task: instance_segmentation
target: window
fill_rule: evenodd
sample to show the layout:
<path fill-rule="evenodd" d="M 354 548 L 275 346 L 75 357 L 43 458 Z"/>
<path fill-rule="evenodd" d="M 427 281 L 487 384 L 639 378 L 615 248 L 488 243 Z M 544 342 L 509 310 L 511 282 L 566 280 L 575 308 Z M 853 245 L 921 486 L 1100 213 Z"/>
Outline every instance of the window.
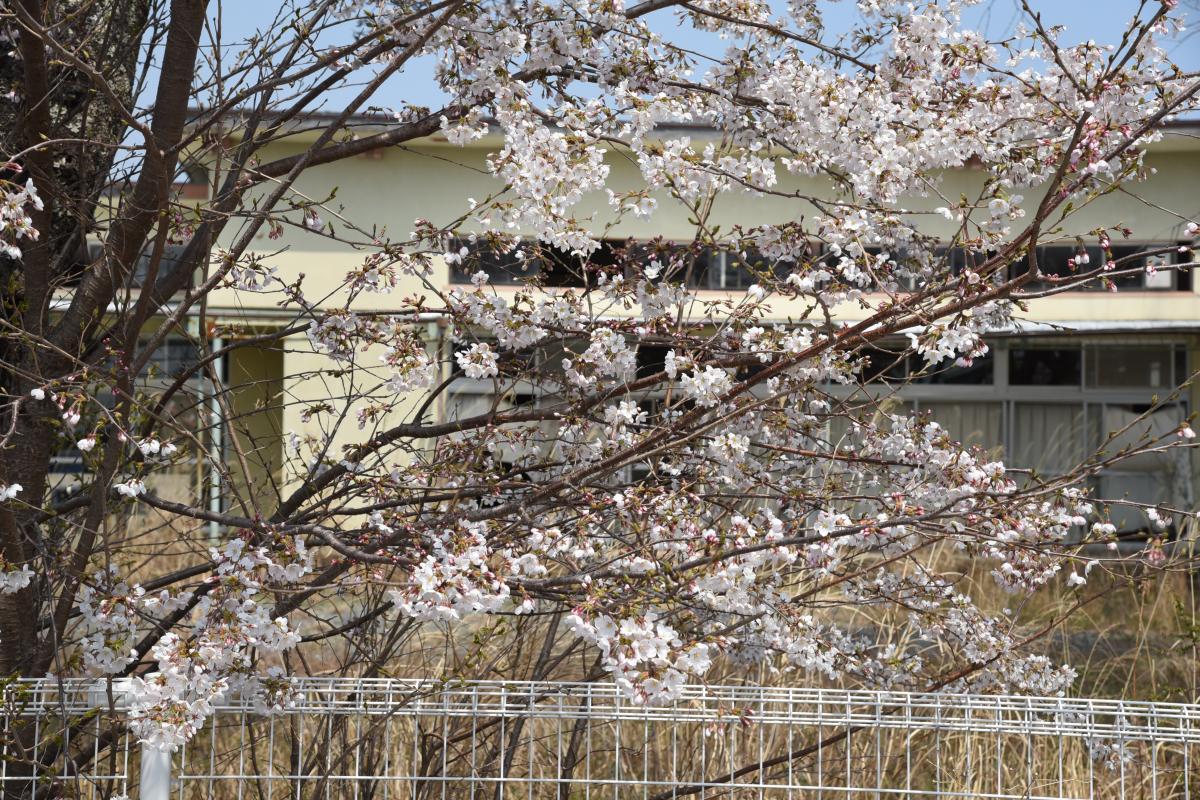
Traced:
<path fill-rule="evenodd" d="M 658 240 L 652 242 L 606 241 L 594 252 L 585 258 L 534 242 L 523 242 L 510 252 L 497 252 L 487 242 L 456 239 L 448 247 L 457 256 L 450 263 L 450 279 L 452 283 L 469 283 L 475 272 L 484 271 L 492 284 L 501 285 L 519 284 L 536 276 L 546 286 L 582 286 L 593 279 L 590 274 L 622 264 L 646 264 L 654 258 L 665 265 L 673 259 L 678 266 L 670 278 L 698 289 L 742 291 L 761 281 L 765 275 L 772 274 L 783 280 L 792 270 L 790 263 L 771 261 L 752 249 L 737 251 L 707 248 L 695 252 L 690 245 L 679 245 Z M 628 277 L 635 277 L 636 269 L 630 269 Z"/>
<path fill-rule="evenodd" d="M 977 268 L 983 265 L 995 253 L 978 251 L 967 248 L 958 246 L 949 248 L 938 248 L 938 255 L 947 259 L 952 273 L 957 275 L 969 268 Z"/>
<path fill-rule="evenodd" d="M 152 373 L 161 377 L 168 377 L 173 380 L 196 364 L 199 359 L 199 352 L 196 346 L 191 340 L 180 337 L 170 337 L 155 350 L 147 365 L 147 373 Z"/>
<path fill-rule="evenodd" d="M 179 431 L 189 431 L 202 439 L 211 432 L 207 399 L 211 392 L 205 374 L 199 371 L 189 375 L 179 391 L 174 393 L 159 414 L 168 437 L 174 439 Z M 153 353 L 146 367 L 138 377 L 138 391 L 157 397 L 199 359 L 199 350 L 192 341 L 182 336 L 169 336 Z M 84 469 L 84 460 L 74 442 L 74 436 L 67 436 L 62 443 L 62 448 L 53 460 L 53 472 L 61 476 L 81 473 Z M 194 458 L 182 462 L 167 472 L 167 480 L 177 491 L 170 497 L 183 501 L 188 499 L 183 489 L 190 487 L 196 462 Z M 84 418 L 76 430 L 91 430 L 101 407 L 112 410 L 117 403 L 110 393 L 92 395 L 92 401 L 82 409 Z M 213 363 L 214 370 L 222 363 L 228 368 L 227 362 Z M 108 369 L 113 366 L 111 361 L 101 366 Z M 187 443 L 176 440 L 182 449 Z"/>
<path fill-rule="evenodd" d="M 533 242 L 522 242 L 510 252 L 499 251 L 485 241 L 471 242 L 457 238 L 450 243 L 449 250 L 459 256 L 450 263 L 450 282 L 455 283 L 469 283 L 473 275 L 482 270 L 487 274 L 491 283 L 497 285 L 514 285 L 523 283 L 536 277 L 545 287 L 581 287 L 594 280 L 589 274 L 601 268 L 615 265 L 622 243 L 605 241 L 595 252 L 586 257 L 574 255 L 550 246 Z"/>
<path fill-rule="evenodd" d="M 1068 470 L 1080 463 L 1085 458 L 1085 411 L 1082 403 L 1056 402 L 1018 402 L 1012 404 L 1011 464 L 1015 466 L 1034 469 L 1047 476 Z"/>
<path fill-rule="evenodd" d="M 186 249 L 186 244 L 172 244 L 165 247 L 158 265 L 155 281 L 161 281 L 187 267 L 182 259 Z M 131 285 L 136 288 L 142 288 L 149 277 L 151 261 L 152 250 L 148 249 L 139 258 L 135 265 Z"/>
<path fill-rule="evenodd" d="M 915 383 L 924 384 L 959 385 L 991 385 L 994 381 L 995 363 L 994 354 L 990 352 L 983 356 L 973 359 L 970 366 L 960 366 L 948 359 L 940 365 L 924 366 L 924 360 L 911 356 L 916 363 L 913 370 Z"/>
<path fill-rule="evenodd" d="M 1088 387 L 1107 388 L 1119 388 L 1128 387 L 1162 389 L 1173 388 L 1187 378 L 1183 375 L 1178 376 L 1172 375 L 1176 359 L 1176 352 L 1168 346 L 1099 345 L 1088 347 L 1087 382 Z M 1184 352 L 1181 347 L 1177 352 Z"/>
<path fill-rule="evenodd" d="M 1110 278 L 1118 290 L 1157 291 L 1191 291 L 1191 271 L 1157 270 L 1153 268 L 1186 262 L 1186 255 L 1182 261 L 1174 243 L 1161 243 L 1147 244 L 1115 244 L 1110 248 L 1111 260 L 1118 262 L 1117 271 L 1136 269 L 1132 274 Z M 1093 270 L 1105 261 L 1105 253 L 1097 246 L 1083 246 L 1068 244 L 1041 245 L 1037 249 L 1038 270 L 1044 275 L 1062 279 Z M 1017 277 L 1026 273 L 1029 268 L 1027 255 L 1010 265 L 1010 277 Z M 1078 288 L 1090 291 L 1106 291 L 1109 287 L 1102 281 L 1096 280 Z M 1171 252 L 1148 255 L 1143 254 L 1171 247 Z M 1088 262 L 1085 266 L 1078 263 L 1081 254 L 1086 254 Z M 1047 284 L 1054 281 L 1042 281 Z"/>
<path fill-rule="evenodd" d="M 1150 529 L 1149 521 L 1141 507 L 1120 502 L 1126 500 L 1139 504 L 1161 504 L 1188 506 L 1191 493 L 1191 473 L 1188 452 L 1181 450 L 1170 450 L 1130 456 L 1096 477 L 1093 487 L 1097 496 L 1106 501 L 1105 508 L 1118 532 L 1126 535 L 1143 534 Z M 1092 432 L 1091 449 L 1102 448 L 1109 454 L 1165 437 L 1170 438 L 1179 424 L 1187 415 L 1186 408 L 1181 405 L 1166 406 L 1155 410 L 1147 404 L 1105 403 L 1089 407 L 1089 415 L 1095 419 Z M 1112 440 L 1108 439 L 1110 433 L 1118 433 Z"/>
<path fill-rule="evenodd" d="M 867 409 L 876 397 L 929 414 L 957 442 L 982 448 L 990 458 L 999 458 L 1015 470 L 1033 470 L 1047 478 L 1076 467 L 1102 448 L 1108 456 L 1159 439 L 1175 440 L 1175 433 L 1188 415 L 1187 403 L 1180 401 L 1158 410 L 1154 404 L 1167 398 L 1170 391 L 1191 376 L 1185 344 L 1156 337 L 1132 335 L 1124 338 L 1088 338 L 1002 339 L 988 342 L 992 352 L 965 368 L 949 362 L 926 369 L 923 360 L 905 352 L 904 341 L 864 347 L 847 356 L 859 365 L 858 376 L 862 384 L 893 384 L 883 390 L 829 385 L 825 389 L 835 396 L 865 397 Z M 1151 528 L 1139 503 L 1184 508 L 1194 506 L 1194 494 L 1187 450 L 1139 454 L 1107 467 L 1089 479 L 1096 503 L 1125 537 L 1143 541 Z M 836 419 L 828 428 L 835 439 L 846 427 Z M 1125 430 L 1111 442 L 1107 436 Z"/>
<path fill-rule="evenodd" d="M 181 199 L 207 199 L 210 180 L 209 172 L 202 164 L 192 161 L 186 161 L 180 165 L 175 178 L 174 186 Z"/>
<path fill-rule="evenodd" d="M 959 246 L 951 247 L 939 246 L 934 249 L 931 259 L 925 252 L 911 251 L 907 247 L 889 248 L 871 246 L 863 249 L 866 255 L 871 257 L 871 269 L 882 282 L 891 284 L 890 288 L 902 291 L 912 291 L 918 288 L 921 281 L 933 275 L 943 279 L 948 269 L 949 275 L 959 275 L 967 268 L 978 269 L 995 253 L 973 250 Z M 882 265 L 877 265 L 874 260 L 886 251 L 888 258 Z M 835 265 L 837 260 L 827 252 L 825 257 L 828 264 Z"/>
<path fill-rule="evenodd" d="M 621 243 L 604 241 L 597 250 L 585 257 L 570 254 L 556 248 L 540 246 L 539 273 L 543 285 L 554 287 L 577 287 L 595 283 L 595 273 L 606 267 L 612 268 L 618 261 L 618 255 L 621 249 Z"/>
<path fill-rule="evenodd" d="M 1010 350 L 1009 367 L 1009 382 L 1014 385 L 1031 386 L 1079 386 L 1082 378 L 1082 350 L 1078 346 L 1071 348 L 1033 348 L 1025 349 L 1017 348 Z"/>
<path fill-rule="evenodd" d="M 764 275 L 773 274 L 781 278 L 790 273 L 790 268 L 781 262 L 776 265 L 753 249 L 734 251 L 706 249 L 696 258 L 688 284 L 696 288 L 716 290 L 744 290 L 760 282 Z"/>
<path fill-rule="evenodd" d="M 64 284 L 69 287 L 77 286 L 88 267 L 105 256 L 103 242 L 89 241 L 66 273 Z M 156 274 L 156 282 L 179 270 L 185 268 L 182 260 L 187 244 L 167 244 L 164 248 Z M 133 273 L 128 284 L 130 288 L 142 288 L 148 278 L 153 246 L 151 242 L 134 264 Z M 192 285 L 190 279 L 183 288 L 188 288 Z M 106 264 L 100 268 L 107 268 Z"/>
<path fill-rule="evenodd" d="M 877 347 L 866 347 L 859 351 L 855 356 L 861 360 L 861 365 L 858 371 L 858 379 L 864 383 L 902 381 L 907 373 L 907 357 L 899 347 L 897 351 L 892 351 Z"/>
<path fill-rule="evenodd" d="M 459 256 L 450 264 L 450 280 L 454 283 L 469 283 L 476 272 L 483 271 L 488 275 L 491 283 L 502 285 L 520 283 L 538 273 L 539 264 L 535 258 L 530 257 L 528 250 L 523 244 L 513 251 L 506 253 L 497 251 L 484 242 L 471 243 L 465 240 L 453 240 L 449 247 L 449 251 Z"/>
<path fill-rule="evenodd" d="M 647 377 L 665 371 L 665 360 L 669 347 L 643 344 L 638 347 L 636 353 L 636 377 L 641 378 Z"/>
<path fill-rule="evenodd" d="M 869 265 L 870 273 L 874 278 L 867 290 L 891 289 L 910 290 L 916 286 L 915 275 L 922 271 L 918 259 L 910 256 L 906 248 L 887 248 L 872 246 L 864 248 L 865 259 L 858 259 L 859 266 Z M 827 264 L 836 265 L 837 259 L 828 253 Z M 888 259 L 881 264 L 876 260 L 886 253 Z"/>
<path fill-rule="evenodd" d="M 903 352 L 903 345 L 897 345 L 895 350 L 884 347 L 863 347 L 853 357 L 862 361 L 857 373 L 859 380 L 864 383 L 909 381 L 913 385 L 992 385 L 995 379 L 995 358 L 992 352 L 974 359 L 970 366 L 960 366 L 952 359 L 947 359 L 939 364 L 928 365 L 922 356 Z"/>

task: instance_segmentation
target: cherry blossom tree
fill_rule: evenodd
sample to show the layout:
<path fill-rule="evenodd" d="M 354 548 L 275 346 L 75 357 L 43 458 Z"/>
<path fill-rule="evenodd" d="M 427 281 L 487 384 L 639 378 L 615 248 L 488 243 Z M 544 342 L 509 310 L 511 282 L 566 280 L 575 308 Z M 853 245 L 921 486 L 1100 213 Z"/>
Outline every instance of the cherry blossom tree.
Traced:
<path fill-rule="evenodd" d="M 1069 277 L 1041 275 L 1036 254 L 1082 206 L 1145 177 L 1144 151 L 1171 116 L 1193 109 L 1200 79 L 1173 67 L 1159 46 L 1177 30 L 1172 2 L 1138 2 L 1118 46 L 1065 46 L 1031 9 L 1013 35 L 996 42 L 962 24 L 962 2 L 858 0 L 862 21 L 849 35 L 831 36 L 816 1 L 672 0 L 550 2 L 302 0 L 282 5 L 277 25 L 234 48 L 222 38 L 218 3 L 23 0 L 0 11 L 12 125 L 4 134 L 0 240 L 0 673 L 132 680 L 130 716 L 137 736 L 168 749 L 192 737 L 221 696 L 249 691 L 269 710 L 287 705 L 289 674 L 403 674 L 431 647 L 443 648 L 437 677 L 478 669 L 488 640 L 514 641 L 529 657 L 507 675 L 615 680 L 633 702 L 660 702 L 729 664 L 783 671 L 795 680 L 877 688 L 1057 693 L 1071 686 L 1072 669 L 1026 647 L 1041 634 L 1013 610 L 984 609 L 939 558 L 951 551 L 984 565 L 1017 598 L 1064 579 L 1085 603 L 1090 562 L 1081 547 L 1111 542 L 1113 530 L 1084 479 L 1128 454 L 1189 446 L 1189 424 L 1120 452 L 1099 451 L 1064 474 L 1031 475 L 956 441 L 930 416 L 899 413 L 871 379 L 907 358 L 926 372 L 970 363 L 1028 302 L 1143 268 L 1110 254 L 1120 220 L 1090 234 L 1105 258 L 1077 257 Z M 192 376 L 212 382 L 218 406 L 236 389 L 212 365 L 237 347 L 277 345 L 300 332 L 323 358 L 331 399 L 306 410 L 313 426 L 287 435 L 277 491 L 257 493 L 243 452 L 217 464 L 191 416 L 168 413 Z M 437 134 L 463 146 L 498 132 L 487 166 L 496 192 L 463 202 L 457 218 L 412 220 L 411 233 L 370 229 L 295 187 L 306 170 Z M 255 237 L 292 227 L 344 244 L 346 306 L 329 307 Z M 206 298 L 230 286 L 286 308 L 287 322 L 215 344 Z M 214 511 L 203 488 L 187 503 L 159 496 L 153 477 L 188 459 L 205 463 L 234 501 Z M 653 218 L 671 204 L 685 210 L 696 231 L 689 243 L 611 241 L 622 220 Z M 172 515 L 187 554 L 161 567 L 128 520 L 135 506 Z M 720 300 L 696 292 L 693 272 L 714 251 L 742 261 L 755 283 Z M 148 393 L 138 379 L 171 335 L 192 336 L 200 356 L 177 380 Z M 769 199 L 795 210 L 784 221 L 722 230 L 712 208 L 723 196 Z M 381 107 L 380 87 L 429 63 L 443 105 Z M 543 272 L 500 292 L 486 265 L 558 263 L 575 286 L 552 286 Z M 438 415 L 439 403 L 462 380 L 491 382 L 493 402 L 479 413 Z M 187 163 L 205 165 L 212 195 L 190 202 L 173 190 Z M 948 196 L 940 176 L 969 165 L 982 176 L 977 196 Z M 77 491 L 55 493 L 54 464 L 66 453 L 83 465 Z M 122 19 L 123 49 L 99 43 L 95 16 Z M 830 189 L 818 197 L 790 188 L 786 176 L 822 177 Z M 949 243 L 921 233 L 924 222 L 945 217 L 958 231 Z M 615 186 L 612 159 L 636 164 L 640 186 Z M 392 312 L 364 312 L 355 300 L 390 291 Z M 696 31 L 722 40 L 719 56 L 698 54 L 690 44 Z M 300 128 L 314 134 L 285 156 L 270 148 Z M 607 217 L 579 212 L 590 196 L 607 197 Z M 447 289 L 442 263 L 475 279 Z M 786 301 L 806 309 L 787 323 L 771 310 Z M 433 320 L 451 344 L 440 350 L 426 336 Z M 363 113 L 388 123 L 353 135 Z"/>

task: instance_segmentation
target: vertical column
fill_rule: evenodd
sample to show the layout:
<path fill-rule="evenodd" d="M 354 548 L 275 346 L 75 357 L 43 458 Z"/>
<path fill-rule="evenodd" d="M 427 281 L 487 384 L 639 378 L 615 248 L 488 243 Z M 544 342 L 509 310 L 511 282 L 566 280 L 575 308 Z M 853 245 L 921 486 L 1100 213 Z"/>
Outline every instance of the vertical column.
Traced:
<path fill-rule="evenodd" d="M 169 800 L 171 775 L 171 752 L 166 750 L 159 750 L 145 744 L 141 745 L 140 762 L 140 773 L 139 796 L 140 800 Z"/>

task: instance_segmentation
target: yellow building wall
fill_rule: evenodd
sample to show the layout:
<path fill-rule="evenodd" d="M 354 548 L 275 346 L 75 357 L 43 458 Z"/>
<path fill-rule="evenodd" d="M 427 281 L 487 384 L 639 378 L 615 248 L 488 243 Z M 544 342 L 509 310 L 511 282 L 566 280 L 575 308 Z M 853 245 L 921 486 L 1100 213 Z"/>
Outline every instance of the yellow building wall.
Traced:
<path fill-rule="evenodd" d="M 403 150 L 392 148 L 373 158 L 358 157 L 306 171 L 296 186 L 296 196 L 311 199 L 333 198 L 322 217 L 345 236 L 354 237 L 341 218 L 367 231 L 379 231 L 394 239 L 406 239 L 418 217 L 443 226 L 468 213 L 468 198 L 483 199 L 501 187 L 486 171 L 487 149 L 427 145 Z M 1182 235 L 1183 222 L 1170 211 L 1191 219 L 1200 214 L 1200 194 L 1196 186 L 1200 170 L 1200 148 L 1158 151 L 1147 154 L 1146 165 L 1156 172 L 1144 182 L 1101 198 L 1074 213 L 1061 235 L 1084 235 L 1099 227 L 1127 226 L 1134 230 L 1132 241 L 1174 241 Z M 346 276 L 369 252 L 290 226 L 279 240 L 270 240 L 265 229 L 256 237 L 256 250 L 289 281 L 303 273 L 307 296 L 328 308 L 344 307 L 347 296 L 340 290 Z M 1031 318 L 1049 320 L 1196 319 L 1200 307 L 1194 298 L 1160 292 L 1126 292 L 1115 298 L 1098 293 L 1054 297 L 1039 302 Z M 812 217 L 816 208 L 804 200 L 730 193 L 716 201 L 711 219 L 727 232 L 734 225 L 748 226 Z M 610 231 L 610 236 L 690 241 L 695 234 L 689 211 L 660 192 L 658 210 L 647 220 L 628 217 Z M 975 197 L 984 176 L 975 169 L 943 174 L 937 195 L 904 199 L 905 209 L 927 212 L 963 195 Z M 211 309 L 270 310 L 277 298 L 224 289 L 211 296 Z M 399 306 L 398 299 L 423 288 L 411 277 L 390 294 L 365 294 L 356 299 L 355 308 L 379 310 Z M 830 185 L 822 179 L 793 177 L 780 171 L 780 191 L 828 198 Z M 636 166 L 623 157 L 610 156 L 611 184 L 618 191 L 642 186 Z M 606 199 L 593 192 L 579 206 L 578 215 L 599 225 L 613 218 Z M 953 235 L 953 225 L 935 213 L 912 216 L 923 232 L 947 238 Z M 803 313 L 802 304 L 777 303 L 774 308 L 781 319 Z M 444 286 L 448 278 L 444 265 L 436 267 L 433 283 Z M 848 320 L 857 312 L 848 304 L 842 311 Z M 1024 207 L 1036 205 L 1031 192 Z M 269 156 L 290 154 L 279 148 Z"/>
<path fill-rule="evenodd" d="M 354 371 L 338 371 L 338 365 L 327 356 L 312 349 L 305 334 L 296 334 L 285 339 L 280 373 L 283 377 L 278 422 L 283 435 L 278 439 L 283 466 L 281 481 L 290 485 L 302 479 L 316 456 L 326 462 L 338 463 L 350 455 L 349 448 L 367 441 L 391 426 L 412 421 L 425 392 L 412 392 L 398 396 L 386 386 L 388 374 L 380 362 L 381 349 L 373 348 L 359 354 Z M 437 325 L 422 325 L 422 331 L 430 347 L 437 347 L 438 331 Z M 358 413 L 387 405 L 389 413 L 368 418 L 360 424 Z M 321 455 L 305 437 L 324 444 L 331 432 L 335 434 L 326 451 Z M 299 451 L 293 447 L 293 434 L 301 441 Z M 348 406 L 342 398 L 353 398 Z M 433 420 L 433 409 L 426 419 Z"/>
<path fill-rule="evenodd" d="M 500 143 L 485 140 L 484 145 L 463 149 L 430 141 L 405 149 L 396 148 L 307 170 L 295 188 L 296 199 L 328 200 L 322 219 L 333 224 L 340 236 L 364 240 L 361 250 L 291 225 L 277 241 L 260 231 L 254 249 L 289 283 L 303 275 L 306 296 L 328 310 L 345 306 L 347 298 L 342 286 L 348 273 L 372 250 L 368 241 L 374 234 L 404 241 L 419 217 L 442 226 L 468 214 L 468 197 L 481 200 L 502 187 L 487 173 L 485 159 Z M 1171 134 L 1145 161 L 1155 173 L 1126 193 L 1113 193 L 1075 212 L 1063 234 L 1078 235 L 1100 227 L 1127 226 L 1134 230 L 1132 241 L 1174 241 L 1182 235 L 1183 222 L 1170 212 L 1195 219 L 1200 213 L 1196 179 L 1200 174 L 1200 147 L 1192 140 Z M 276 424 L 279 433 L 318 434 L 332 424 L 330 414 L 305 414 L 352 389 L 360 394 L 364 388 L 319 372 L 335 366 L 328 358 L 312 351 L 304 334 L 288 337 L 284 352 L 258 364 L 243 356 L 245 365 L 274 369 L 283 377 L 279 410 L 258 417 L 247 437 L 255 440 Z M 1036 301 L 1025 319 L 1047 322 L 1124 322 L 1151 320 L 1183 324 L 1200 322 L 1200 293 L 1174 292 L 1069 293 Z M 812 217 L 817 209 L 805 200 L 730 194 L 718 198 L 711 218 L 723 229 Z M 689 211 L 660 192 L 658 211 L 646 221 L 628 217 L 607 234 L 612 237 L 664 238 L 689 242 L 695 234 Z M 292 318 L 292 310 L 275 307 L 279 297 L 222 289 L 210 296 L 209 310 L 228 319 L 254 319 L 262 324 Z M 943 174 L 937 193 L 905 200 L 906 209 L 929 211 L 963 195 L 974 198 L 984 177 L 975 169 Z M 355 301 L 356 310 L 384 311 L 402 306 L 401 298 L 422 293 L 435 308 L 439 303 L 417 279 L 409 277 L 389 294 L 361 294 Z M 622 156 L 610 153 L 611 185 L 617 192 L 643 185 L 635 165 Z M 369 399 L 351 409 L 329 454 L 336 461 L 343 446 L 370 438 L 371 429 L 360 431 L 353 416 Z M 830 196 L 825 180 L 797 178 L 780 171 L 780 189 L 801 195 Z M 600 224 L 612 217 L 605 197 L 595 192 L 580 204 L 577 216 Z M 954 233 L 950 223 L 934 213 L 915 216 L 923 232 L 948 238 Z M 807 308 L 800 302 L 779 299 L 772 303 L 772 316 L 781 320 L 799 318 Z M 382 426 L 406 420 L 418 399 L 410 397 L 401 412 L 379 422 Z M 438 287 L 448 284 L 447 269 L 437 259 L 432 282 Z M 281 455 L 262 455 L 264 468 L 278 474 Z M 842 317 L 851 321 L 864 313 L 855 304 L 838 309 Z M 277 157 L 300 151 L 279 146 L 265 155 Z M 370 368 L 378 361 L 369 353 L 359 363 Z M 1030 192 L 1024 207 L 1032 210 L 1036 201 Z M 245 395 L 260 402 L 258 387 Z M 294 480 L 298 464 L 282 480 Z M 431 330 L 430 347 L 441 346 Z M 366 232 L 354 233 L 343 220 Z M 723 293 L 705 291 L 700 294 L 716 297 Z"/>

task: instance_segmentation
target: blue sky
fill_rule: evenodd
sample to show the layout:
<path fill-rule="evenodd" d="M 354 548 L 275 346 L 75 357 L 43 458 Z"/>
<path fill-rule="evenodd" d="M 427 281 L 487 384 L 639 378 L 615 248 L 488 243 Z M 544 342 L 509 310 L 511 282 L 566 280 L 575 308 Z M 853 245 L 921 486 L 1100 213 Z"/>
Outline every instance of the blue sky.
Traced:
<path fill-rule="evenodd" d="M 1127 20 L 1139 6 L 1138 0 L 1031 0 L 1031 6 L 1042 15 L 1046 25 L 1065 25 L 1064 43 L 1071 44 L 1089 40 L 1115 44 Z M 377 104 L 394 107 L 407 102 L 436 107 L 442 97 L 431 79 L 431 63 L 413 63 L 385 86 L 378 96 Z M 269 25 L 280 7 L 276 0 L 239 0 L 222 3 L 222 24 L 225 42 L 231 43 Z M 1019 0 L 987 0 L 978 6 L 968 10 L 967 22 L 994 38 L 1009 34 L 1023 17 Z M 1174 60 L 1187 70 L 1200 70 L 1200 0 L 1181 0 L 1181 10 L 1197 30 L 1172 43 L 1169 49 Z M 673 40 L 703 52 L 719 53 L 723 47 L 715 37 L 693 31 L 668 30 L 675 20 L 671 14 L 659 12 L 654 18 L 659 31 Z M 852 0 L 823 2 L 829 31 L 840 31 L 849 28 L 858 17 Z M 327 109 L 352 94 L 343 91 L 328 98 Z M 1149 5 L 1156 6 L 1156 0 L 1150 0 Z"/>

